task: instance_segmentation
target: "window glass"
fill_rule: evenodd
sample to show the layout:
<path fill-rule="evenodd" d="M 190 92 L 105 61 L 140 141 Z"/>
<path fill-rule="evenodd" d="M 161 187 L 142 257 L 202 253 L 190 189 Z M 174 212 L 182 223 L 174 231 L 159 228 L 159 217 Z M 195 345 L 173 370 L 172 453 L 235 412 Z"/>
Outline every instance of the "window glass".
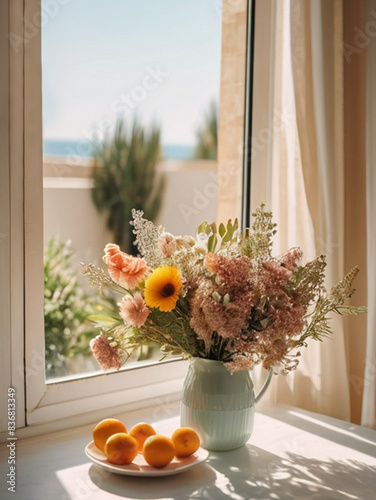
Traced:
<path fill-rule="evenodd" d="M 127 0 L 83 0 L 61 4 L 54 12 L 50 12 L 48 0 L 41 2 L 45 21 L 42 30 L 42 64 L 44 179 L 45 299 L 46 375 L 51 378 L 94 371 L 100 368 L 89 352 L 89 340 L 98 333 L 86 318 L 99 307 L 116 307 L 116 299 L 101 301 L 80 274 L 80 262 L 102 265 L 103 248 L 107 242 L 118 242 L 125 252 L 133 252 L 129 222 L 131 207 L 143 209 L 146 216 L 175 234 L 193 234 L 197 225 L 204 220 L 216 220 L 217 198 L 215 189 L 202 190 L 205 185 L 216 186 L 216 161 L 221 59 L 221 2 L 178 0 L 147 1 Z M 148 155 L 155 158 L 155 179 L 152 190 L 148 190 L 147 183 L 138 182 L 146 176 L 140 165 L 132 182 L 110 187 L 99 173 L 110 168 L 120 171 L 125 166 L 121 163 L 133 134 L 144 130 L 144 151 L 135 152 L 137 156 Z M 145 362 L 149 359 L 159 359 L 159 353 L 151 346 L 132 358 L 131 362 Z M 113 154 L 115 134 L 123 138 L 123 148 Z M 147 210 L 155 196 L 160 198 L 160 210 Z M 159 148 L 149 139 L 152 133 L 159 135 Z M 123 222 L 109 226 L 109 214 Z M 116 202 L 121 191 L 122 203 Z"/>

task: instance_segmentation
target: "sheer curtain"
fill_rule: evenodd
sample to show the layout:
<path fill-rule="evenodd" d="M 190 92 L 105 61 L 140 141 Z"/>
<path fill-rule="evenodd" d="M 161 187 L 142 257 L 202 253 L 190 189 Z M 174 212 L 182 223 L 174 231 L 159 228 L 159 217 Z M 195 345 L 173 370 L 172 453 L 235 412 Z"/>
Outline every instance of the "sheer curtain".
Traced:
<path fill-rule="evenodd" d="M 278 227 L 276 251 L 280 253 L 293 246 L 301 246 L 306 262 L 321 253 L 327 254 L 327 286 L 335 283 L 344 275 L 344 173 L 340 166 L 343 162 L 343 100 L 341 43 L 342 35 L 340 9 L 338 2 L 284 0 L 275 2 L 275 39 L 273 61 L 274 73 L 273 77 L 272 108 L 277 110 L 285 117 L 284 126 L 273 131 L 268 166 L 269 176 L 267 202 L 274 214 Z M 298 370 L 286 377 L 275 377 L 270 395 L 272 401 L 292 404 L 311 410 L 346 419 L 350 419 L 350 408 L 344 328 L 341 318 L 336 318 L 331 322 L 336 334 L 324 343 L 310 342 L 308 349 L 303 350 Z"/>
<path fill-rule="evenodd" d="M 274 377 L 268 400 L 289 404 L 374 427 L 376 423 L 375 403 L 376 383 L 376 318 L 374 307 L 376 296 L 376 243 L 374 230 L 376 217 L 375 130 L 376 88 L 376 0 L 271 0 L 271 49 L 269 115 L 269 134 L 265 189 L 263 191 L 267 205 L 273 212 L 278 228 L 275 251 L 282 252 L 293 246 L 301 246 L 306 261 L 323 252 L 327 255 L 327 288 L 336 283 L 357 263 L 361 269 L 357 282 L 353 303 L 360 305 L 368 302 L 369 314 L 349 319 L 337 316 L 332 319 L 333 335 L 322 343 L 312 342 L 303 353 L 297 370 L 287 376 Z M 256 199 L 260 199 L 260 186 L 252 184 Z M 256 172 L 266 166 L 257 164 L 257 158 L 254 167 Z M 273 119 L 276 115 L 280 117 L 278 124 Z M 253 128 L 256 140 L 259 131 Z M 359 38 L 362 30 L 365 38 Z"/>
<path fill-rule="evenodd" d="M 366 0 L 366 23 L 368 23 L 369 33 L 375 36 L 369 36 L 369 43 L 367 48 L 366 95 L 367 108 L 366 117 L 366 181 L 367 191 L 366 195 L 367 203 L 367 250 L 368 308 L 367 339 L 363 399 L 361 424 L 376 428 L 376 305 L 376 232 L 375 228 L 376 214 L 376 92 L 376 18 L 376 0 Z"/>

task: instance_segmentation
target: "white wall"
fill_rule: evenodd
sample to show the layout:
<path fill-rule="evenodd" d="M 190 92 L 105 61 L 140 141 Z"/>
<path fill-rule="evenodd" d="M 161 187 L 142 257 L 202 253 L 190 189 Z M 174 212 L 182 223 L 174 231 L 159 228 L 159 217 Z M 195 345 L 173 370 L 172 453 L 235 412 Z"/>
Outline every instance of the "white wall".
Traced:
<path fill-rule="evenodd" d="M 217 197 L 218 193 L 217 184 L 217 176 L 216 169 L 213 168 L 213 162 L 199 162 L 200 168 L 183 169 L 175 169 L 173 165 L 164 167 L 165 173 L 167 177 L 167 185 L 165 199 L 158 222 L 160 224 L 164 226 L 166 230 L 175 235 L 188 235 L 195 236 L 195 232 L 199 224 L 205 220 L 210 223 L 216 220 L 217 212 Z"/>
<path fill-rule="evenodd" d="M 102 264 L 103 249 L 106 243 L 112 240 L 111 233 L 107 230 L 104 216 L 98 212 L 91 198 L 90 179 L 64 179 L 44 179 L 44 237 L 45 245 L 55 235 L 63 242 L 71 240 L 73 249 L 75 253 L 73 259 L 75 269 L 80 270 L 80 262 Z M 80 279 L 80 283 L 86 283 L 85 279 Z"/>

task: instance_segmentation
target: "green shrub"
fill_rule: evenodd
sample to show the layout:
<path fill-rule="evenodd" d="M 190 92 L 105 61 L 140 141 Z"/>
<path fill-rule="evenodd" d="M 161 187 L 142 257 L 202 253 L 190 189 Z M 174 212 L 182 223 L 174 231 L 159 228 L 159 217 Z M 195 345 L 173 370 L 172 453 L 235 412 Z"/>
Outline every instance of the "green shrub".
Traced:
<path fill-rule="evenodd" d="M 55 237 L 48 242 L 44 257 L 44 303 L 45 325 L 45 343 L 46 377 L 65 375 L 67 360 L 80 354 L 87 355 L 91 354 L 89 345 L 90 339 L 97 335 L 99 331 L 86 319 L 95 311 L 97 306 L 93 299 L 86 294 L 80 286 L 77 279 L 77 273 L 73 268 L 72 263 L 73 251 L 70 242 L 62 243 Z"/>

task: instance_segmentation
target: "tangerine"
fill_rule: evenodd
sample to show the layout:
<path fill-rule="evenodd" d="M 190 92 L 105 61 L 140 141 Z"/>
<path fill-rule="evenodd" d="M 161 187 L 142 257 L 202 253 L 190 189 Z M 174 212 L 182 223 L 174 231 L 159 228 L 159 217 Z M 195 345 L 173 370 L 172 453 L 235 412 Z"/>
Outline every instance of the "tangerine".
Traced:
<path fill-rule="evenodd" d="M 187 457 L 191 455 L 197 451 L 200 445 L 200 441 L 199 437 L 195 431 L 191 428 L 187 427 L 183 427 L 174 431 L 174 432 L 171 438 L 174 443 L 175 447 L 175 453 L 178 458 L 182 458 Z"/>
<path fill-rule="evenodd" d="M 120 421 L 116 419 L 104 419 L 98 423 L 95 427 L 93 431 L 93 439 L 95 444 L 98 449 L 104 452 L 104 448 L 107 440 L 110 436 L 116 433 L 127 433 L 127 430 L 124 424 Z"/>
<path fill-rule="evenodd" d="M 145 440 L 142 453 L 147 463 L 152 466 L 157 468 L 161 468 L 167 465 L 172 461 L 175 456 L 175 447 L 172 439 L 160 434 L 156 434 L 149 437 Z"/>
<path fill-rule="evenodd" d="M 138 451 L 138 445 L 136 439 L 126 433 L 121 432 L 111 435 L 107 440 L 104 448 L 104 452 L 109 462 L 113 464 L 122 465 L 126 465 L 131 463 L 137 455 Z"/>
<path fill-rule="evenodd" d="M 129 434 L 135 438 L 138 444 L 138 449 L 141 453 L 145 440 L 150 436 L 155 435 L 156 433 L 155 429 L 149 424 L 144 422 L 140 422 L 134 426 L 130 429 Z"/>

